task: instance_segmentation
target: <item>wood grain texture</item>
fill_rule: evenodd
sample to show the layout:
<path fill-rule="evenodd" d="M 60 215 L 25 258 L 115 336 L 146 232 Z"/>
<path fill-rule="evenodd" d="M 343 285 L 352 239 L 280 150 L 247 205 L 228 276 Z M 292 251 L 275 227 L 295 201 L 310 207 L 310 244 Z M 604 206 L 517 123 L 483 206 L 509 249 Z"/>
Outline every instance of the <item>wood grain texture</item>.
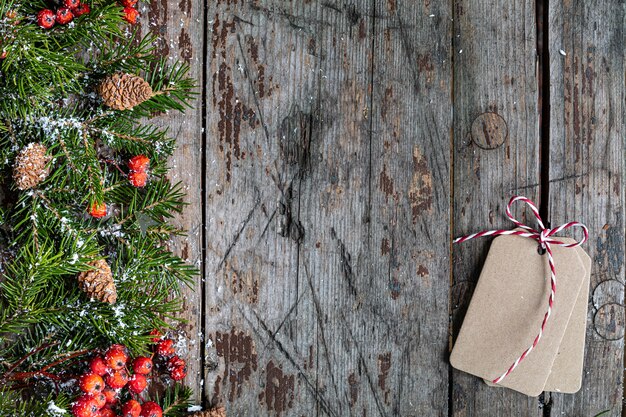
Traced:
<path fill-rule="evenodd" d="M 453 234 L 458 236 L 482 230 L 513 227 L 503 213 L 511 195 L 520 194 L 535 200 L 539 195 L 539 147 L 540 141 L 537 103 L 538 97 L 536 71 L 536 35 L 534 1 L 513 2 L 501 1 L 492 2 L 454 1 L 454 110 Z M 455 370 L 452 377 L 452 416 L 542 416 L 538 400 L 506 389 L 489 388 L 481 379 Z M 452 323 L 454 336 L 458 332 L 489 246 L 488 239 L 468 241 L 453 248 Z M 503 123 L 489 113 L 495 113 L 503 119 Z"/>
<path fill-rule="evenodd" d="M 552 394 L 552 415 L 592 416 L 604 410 L 610 410 L 609 416 L 622 416 L 625 317 L 624 310 L 624 213 L 625 202 L 624 191 L 625 148 L 624 141 L 624 70 L 624 3 L 620 1 L 565 1 L 550 3 L 550 83 L 551 87 L 550 138 L 550 219 L 555 226 L 571 219 L 582 220 L 590 229 L 590 240 L 584 247 L 593 260 L 586 343 L 585 370 L 582 390 L 574 395 Z"/>
<path fill-rule="evenodd" d="M 372 124 L 370 147 L 371 156 L 370 205 L 366 259 L 370 265 L 365 277 L 359 277 L 361 290 L 365 300 L 362 307 L 351 312 L 349 322 L 356 332 L 361 321 L 377 323 L 373 333 L 365 332 L 361 350 L 387 360 L 388 368 L 383 399 L 386 416 L 447 416 L 449 371 L 447 359 L 450 274 L 450 218 L 451 165 L 450 156 L 452 113 L 451 10 L 447 2 L 379 1 L 375 3 Z M 366 415 L 377 415 L 374 409 Z"/>
<path fill-rule="evenodd" d="M 451 123 L 451 62 L 449 58 L 450 15 L 445 6 L 413 6 L 408 2 L 337 2 L 221 1 L 209 7 L 207 142 L 207 329 L 211 342 L 206 392 L 212 403 L 224 403 L 232 415 L 269 415 L 388 416 L 447 415 L 447 366 L 446 360 L 449 270 L 448 246 L 449 172 L 449 134 Z"/>
<path fill-rule="evenodd" d="M 319 95 L 319 71 L 317 38 L 331 26 L 325 11 L 317 5 L 299 2 L 222 0 L 208 3 L 207 124 L 206 210 L 207 226 L 206 280 L 206 326 L 209 342 L 205 394 L 211 403 L 225 405 L 230 415 L 313 415 L 318 407 L 331 407 L 318 386 L 316 371 L 315 331 L 316 325 L 311 306 L 313 294 L 302 289 L 306 282 L 301 280 L 298 266 L 301 242 L 306 233 L 299 220 L 299 182 L 308 165 L 316 163 L 310 156 L 310 147 L 322 123 L 314 113 Z M 299 318 L 306 313 L 307 321 Z"/>
<path fill-rule="evenodd" d="M 186 231 L 188 236 L 174 238 L 169 243 L 172 251 L 190 264 L 200 268 L 202 260 L 202 159 L 202 104 L 200 95 L 192 104 L 193 108 L 184 113 L 174 112 L 159 117 L 153 120 L 155 124 L 170 128 L 170 134 L 177 139 L 177 149 L 169 162 L 172 167 L 169 177 L 172 182 L 182 182 L 186 195 L 185 200 L 186 205 L 181 215 L 176 216 L 172 221 L 172 225 Z M 201 2 L 189 0 L 177 2 L 153 0 L 149 5 L 140 5 L 139 9 L 142 14 L 141 29 L 143 33 L 150 31 L 158 38 L 156 45 L 156 53 L 190 64 L 190 76 L 202 86 L 203 32 L 195 29 L 203 27 Z M 194 392 L 193 401 L 199 403 L 201 399 L 203 372 L 202 368 L 201 346 L 203 342 L 202 327 L 202 300 L 201 281 L 202 277 L 198 277 L 196 283 L 190 288 L 185 287 L 182 294 L 184 312 L 180 317 L 188 321 L 179 327 L 176 339 L 179 353 L 187 362 L 188 375 L 184 381 Z"/>

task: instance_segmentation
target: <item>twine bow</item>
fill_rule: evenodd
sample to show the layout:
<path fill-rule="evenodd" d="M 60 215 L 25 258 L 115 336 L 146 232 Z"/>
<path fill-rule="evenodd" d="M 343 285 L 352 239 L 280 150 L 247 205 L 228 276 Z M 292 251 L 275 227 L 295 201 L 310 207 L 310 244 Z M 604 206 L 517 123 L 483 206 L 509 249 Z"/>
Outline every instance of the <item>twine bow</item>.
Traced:
<path fill-rule="evenodd" d="M 543 334 L 554 304 L 556 288 L 556 269 L 555 269 L 551 245 L 561 246 L 570 248 L 582 245 L 588 238 L 588 230 L 586 226 L 579 222 L 569 222 L 552 229 L 545 227 L 538 210 L 534 203 L 526 197 L 520 196 L 513 196 L 510 200 L 506 208 L 506 215 L 517 227 L 524 230 L 492 230 L 484 231 L 457 238 L 452 243 L 461 243 L 471 239 L 486 236 L 509 235 L 515 235 L 535 239 L 548 255 L 548 263 L 550 268 L 551 278 L 551 289 L 548 301 L 548 306 L 538 333 L 531 344 L 511 365 L 506 372 L 491 382 L 498 384 L 515 369 L 519 364 L 537 345 Z M 511 205 L 517 201 L 521 201 L 527 204 L 534 215 L 539 226 L 538 230 L 526 225 L 515 219 L 511 213 Z M 572 243 L 566 243 L 552 237 L 561 231 L 574 227 L 580 227 L 583 232 L 583 238 L 579 241 Z"/>

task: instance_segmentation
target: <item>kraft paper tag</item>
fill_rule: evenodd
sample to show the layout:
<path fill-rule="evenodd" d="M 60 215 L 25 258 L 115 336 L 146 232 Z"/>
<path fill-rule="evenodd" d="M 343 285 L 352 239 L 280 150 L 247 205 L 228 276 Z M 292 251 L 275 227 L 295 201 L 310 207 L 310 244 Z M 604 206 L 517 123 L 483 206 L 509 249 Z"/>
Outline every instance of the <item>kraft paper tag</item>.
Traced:
<path fill-rule="evenodd" d="M 532 342 L 537 334 L 544 316 L 550 291 L 549 267 L 547 257 L 537 254 L 537 242 L 532 239 L 516 236 L 498 236 L 493 241 L 450 358 L 452 367 L 491 381 L 504 373 L 509 367 Z M 586 270 L 576 250 L 552 245 L 553 256 L 557 272 L 557 294 L 552 313 L 540 342 L 526 358 L 498 385 L 510 388 L 530 396 L 537 396 L 544 390 L 581 288 Z"/>
<path fill-rule="evenodd" d="M 588 303 L 591 269 L 591 257 L 580 247 L 574 248 L 581 259 L 585 269 L 585 276 L 573 311 L 551 371 L 543 391 L 554 391 L 564 393 L 575 393 L 581 388 L 582 382 L 583 367 L 587 318 Z"/>
<path fill-rule="evenodd" d="M 582 382 L 585 341 L 587 318 L 588 301 L 591 267 L 591 258 L 581 247 L 571 248 L 576 251 L 585 269 L 585 274 L 581 288 L 554 362 L 549 376 L 543 391 L 551 391 L 563 393 L 575 393 L 581 388 Z M 489 386 L 499 387 L 497 385 L 485 380 Z M 572 239 L 560 238 L 565 242 L 573 242 Z M 524 360 L 533 360 L 532 354 Z M 557 279 L 559 274 L 557 269 Z M 557 287 L 557 297 L 559 292 Z"/>

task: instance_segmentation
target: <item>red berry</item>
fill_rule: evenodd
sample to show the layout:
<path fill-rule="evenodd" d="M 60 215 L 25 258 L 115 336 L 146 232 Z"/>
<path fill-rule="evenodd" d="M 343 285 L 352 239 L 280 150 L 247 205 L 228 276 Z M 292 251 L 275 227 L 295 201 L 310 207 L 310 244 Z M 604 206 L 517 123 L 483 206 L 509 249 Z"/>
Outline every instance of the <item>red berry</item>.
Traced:
<path fill-rule="evenodd" d="M 93 394 L 100 392 L 104 389 L 104 382 L 101 376 L 94 373 L 86 373 L 79 378 L 79 387 L 82 391 L 86 393 Z"/>
<path fill-rule="evenodd" d="M 173 340 L 169 339 L 165 339 L 158 343 L 157 346 L 156 350 L 159 355 L 165 356 L 169 356 L 174 355 L 175 351 L 173 347 Z"/>
<path fill-rule="evenodd" d="M 0 55 L 0 59 L 5 59 L 7 57 L 8 53 L 7 51 L 2 51 L 2 54 Z"/>
<path fill-rule="evenodd" d="M 145 171 L 149 168 L 150 160 L 146 155 L 138 155 L 131 158 L 128 162 L 128 167 L 131 171 L 140 172 Z"/>
<path fill-rule="evenodd" d="M 186 374 L 186 370 L 184 366 L 182 367 L 177 367 L 171 370 L 170 372 L 170 376 L 173 380 L 178 381 L 179 381 L 185 378 Z"/>
<path fill-rule="evenodd" d="M 63 7 L 64 8 L 59 8 L 56 13 L 56 22 L 62 25 L 68 24 L 69 23 L 73 20 L 74 16 L 72 12 L 69 8 Z"/>
<path fill-rule="evenodd" d="M 121 0 L 120 3 L 125 7 L 133 7 L 137 4 L 138 0 Z"/>
<path fill-rule="evenodd" d="M 153 367 L 153 363 L 151 359 L 147 357 L 137 357 L 133 362 L 133 372 L 140 374 L 146 375 L 150 373 Z"/>
<path fill-rule="evenodd" d="M 104 408 L 99 411 L 98 417 L 116 417 L 116 415 L 114 411 L 112 409 L 108 408 Z"/>
<path fill-rule="evenodd" d="M 139 417 L 141 413 L 142 409 L 142 407 L 138 401 L 132 399 L 123 404 L 122 409 L 122 417 Z"/>
<path fill-rule="evenodd" d="M 124 368 L 128 359 L 128 356 L 124 347 L 120 345 L 112 345 L 105 354 L 104 359 L 106 363 L 111 369 L 115 370 L 119 370 Z"/>
<path fill-rule="evenodd" d="M 176 355 L 175 355 L 169 359 L 168 363 L 168 367 L 169 369 L 173 369 L 178 367 L 182 367 L 186 366 L 186 362 L 183 359 Z"/>
<path fill-rule="evenodd" d="M 157 343 L 162 339 L 162 335 L 159 330 L 155 329 L 154 329 L 148 334 L 155 337 L 151 338 L 152 342 Z"/>
<path fill-rule="evenodd" d="M 143 172 L 130 172 L 128 177 L 131 183 L 134 187 L 136 187 L 140 188 L 145 186 L 148 178 L 147 173 L 142 171 Z"/>
<path fill-rule="evenodd" d="M 129 380 L 129 378 L 125 370 L 118 370 L 120 371 L 115 371 L 105 377 L 105 381 L 108 386 L 114 389 L 119 389 L 125 387 Z"/>
<path fill-rule="evenodd" d="M 107 387 L 103 390 L 103 394 L 104 394 L 106 399 L 106 403 L 112 405 L 118 402 L 118 391 L 109 387 Z"/>
<path fill-rule="evenodd" d="M 102 409 L 106 404 L 106 397 L 102 392 L 98 392 L 93 394 L 89 394 L 89 396 L 93 398 L 94 401 L 98 408 L 98 409 Z"/>
<path fill-rule="evenodd" d="M 132 392 L 138 394 L 142 392 L 147 386 L 147 381 L 145 376 L 141 374 L 134 374 L 129 381 L 127 385 L 128 389 Z"/>
<path fill-rule="evenodd" d="M 91 206 L 89 213 L 92 217 L 97 218 L 102 218 L 106 216 L 107 212 L 107 208 L 105 203 L 99 204 L 95 201 Z"/>
<path fill-rule="evenodd" d="M 137 19 L 140 15 L 138 11 L 134 8 L 130 7 L 125 7 L 123 10 L 124 15 L 123 17 L 127 22 L 131 24 L 135 24 L 137 23 Z"/>
<path fill-rule="evenodd" d="M 49 29 L 53 27 L 56 21 L 56 16 L 53 10 L 45 9 L 40 11 L 37 15 L 37 23 L 40 27 L 45 29 Z"/>
<path fill-rule="evenodd" d="M 143 417 L 162 417 L 162 413 L 163 413 L 161 408 L 157 403 L 150 401 L 144 403 L 141 407 L 141 412 L 140 416 Z"/>
<path fill-rule="evenodd" d="M 74 15 L 77 17 L 81 16 L 82 15 L 90 13 L 90 7 L 89 5 L 85 3 L 80 3 L 73 11 Z"/>
<path fill-rule="evenodd" d="M 76 417 L 96 417 L 99 409 L 94 399 L 88 395 L 86 395 L 78 398 L 72 405 L 72 414 Z"/>
<path fill-rule="evenodd" d="M 80 4 L 80 0 L 64 0 L 64 5 L 66 8 L 73 9 L 77 8 Z"/>
<path fill-rule="evenodd" d="M 91 372 L 92 372 L 97 375 L 102 376 L 106 374 L 108 370 L 108 366 L 104 360 L 101 356 L 97 356 L 93 358 L 92 358 L 89 365 L 90 367 Z"/>

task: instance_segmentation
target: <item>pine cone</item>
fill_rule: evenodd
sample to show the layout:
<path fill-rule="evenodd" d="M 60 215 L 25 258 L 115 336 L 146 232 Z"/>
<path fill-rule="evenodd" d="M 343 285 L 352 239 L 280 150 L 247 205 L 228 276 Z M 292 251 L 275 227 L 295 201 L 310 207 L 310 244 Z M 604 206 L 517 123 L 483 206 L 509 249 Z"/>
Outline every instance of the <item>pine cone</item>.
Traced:
<path fill-rule="evenodd" d="M 51 171 L 47 165 L 51 159 L 50 155 L 46 155 L 47 149 L 45 145 L 38 143 L 31 143 L 21 150 L 14 163 L 13 177 L 19 190 L 24 190 L 34 188 L 41 182 L 46 179 Z"/>
<path fill-rule="evenodd" d="M 144 79 L 139 76 L 120 72 L 109 76 L 102 81 L 98 87 L 97 90 L 105 105 L 115 110 L 124 110 L 131 109 L 154 96 L 151 86 Z"/>
<path fill-rule="evenodd" d="M 105 260 L 100 259 L 87 263 L 95 268 L 94 269 L 79 273 L 78 280 L 81 290 L 91 297 L 105 303 L 115 304 L 117 296 L 116 289 L 111 270 L 108 264 Z"/>
<path fill-rule="evenodd" d="M 226 412 L 224 407 L 217 407 L 206 411 L 201 411 L 190 415 L 190 417 L 226 417 Z"/>

